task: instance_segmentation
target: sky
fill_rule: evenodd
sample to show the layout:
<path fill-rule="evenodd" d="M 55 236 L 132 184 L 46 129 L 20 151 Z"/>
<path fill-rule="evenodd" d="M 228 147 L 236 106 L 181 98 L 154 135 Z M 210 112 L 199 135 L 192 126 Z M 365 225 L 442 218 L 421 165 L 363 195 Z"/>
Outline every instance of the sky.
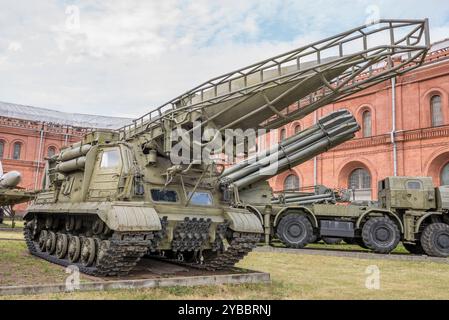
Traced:
<path fill-rule="evenodd" d="M 382 0 L 376 1 L 354 0 L 196 0 L 192 1 L 170 0 L 90 0 L 86 1 L 40 0 L 0 0 L 0 101 L 48 108 L 61 111 L 115 116 L 138 117 L 211 78 L 312 42 L 364 24 L 374 18 L 430 18 L 432 42 L 449 38 L 449 2 L 445 0 Z"/>

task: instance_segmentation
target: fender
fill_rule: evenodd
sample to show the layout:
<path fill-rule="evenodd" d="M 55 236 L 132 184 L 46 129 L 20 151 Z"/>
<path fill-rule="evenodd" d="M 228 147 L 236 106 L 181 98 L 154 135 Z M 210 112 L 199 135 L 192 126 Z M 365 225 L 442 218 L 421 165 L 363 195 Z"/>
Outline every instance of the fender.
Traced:
<path fill-rule="evenodd" d="M 366 212 L 361 216 L 358 219 L 356 223 L 356 229 L 360 229 L 361 222 L 362 222 L 365 217 L 370 215 L 372 213 L 379 213 L 394 217 L 398 224 L 399 225 L 401 234 L 405 233 L 404 232 L 404 227 L 402 222 L 400 218 L 394 213 L 388 210 L 375 208 L 377 209 L 372 209 Z"/>
<path fill-rule="evenodd" d="M 309 208 L 301 206 L 289 206 L 284 208 L 276 214 L 276 216 L 274 220 L 273 226 L 277 226 L 279 218 L 285 213 L 290 210 L 299 210 L 304 212 L 309 216 L 312 218 L 312 223 L 313 227 L 317 228 L 318 226 L 318 221 L 315 215 Z"/>
<path fill-rule="evenodd" d="M 245 208 L 247 208 L 256 215 L 257 215 L 257 216 L 262 224 L 263 226 L 264 219 L 263 221 L 263 216 L 259 210 L 255 207 L 251 205 L 246 205 Z"/>
<path fill-rule="evenodd" d="M 418 233 L 421 225 L 424 221 L 425 220 L 429 217 L 435 215 L 440 215 L 440 216 L 444 213 L 440 212 L 429 212 L 418 219 L 416 223 L 415 229 L 415 233 Z"/>

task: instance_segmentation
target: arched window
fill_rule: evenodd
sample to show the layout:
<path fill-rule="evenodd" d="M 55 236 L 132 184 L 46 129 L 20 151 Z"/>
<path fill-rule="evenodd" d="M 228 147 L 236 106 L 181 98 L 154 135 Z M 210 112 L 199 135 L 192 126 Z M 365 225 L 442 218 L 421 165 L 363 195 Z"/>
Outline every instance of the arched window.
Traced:
<path fill-rule="evenodd" d="M 15 160 L 19 160 L 21 159 L 22 143 L 18 142 L 15 142 L 13 146 L 13 159 Z"/>
<path fill-rule="evenodd" d="M 301 127 L 299 124 L 295 126 L 294 130 L 295 134 L 299 133 L 301 131 Z"/>
<path fill-rule="evenodd" d="M 279 141 L 281 142 L 286 139 L 286 130 L 285 128 L 280 131 Z"/>
<path fill-rule="evenodd" d="M 367 110 L 365 111 L 364 111 L 362 115 L 363 121 L 363 137 L 371 137 L 372 135 L 372 119 L 371 112 Z"/>
<path fill-rule="evenodd" d="M 449 163 L 443 167 L 443 168 L 441 172 L 441 185 L 449 185 Z"/>
<path fill-rule="evenodd" d="M 441 97 L 440 95 L 436 95 L 431 98 L 431 114 L 432 126 L 434 127 L 443 125 L 443 116 L 441 102 Z"/>
<path fill-rule="evenodd" d="M 284 181 L 284 190 L 298 191 L 300 187 L 300 183 L 299 178 L 294 174 L 292 174 L 288 176 L 287 177 Z"/>
<path fill-rule="evenodd" d="M 353 171 L 349 177 L 348 186 L 351 189 L 359 190 L 366 189 L 370 189 L 371 187 L 371 177 L 369 172 L 365 169 L 360 168 Z"/>
<path fill-rule="evenodd" d="M 371 191 L 371 176 L 369 172 L 365 169 L 360 168 L 355 170 L 350 174 L 348 184 L 348 188 L 355 191 L 352 196 L 353 200 L 371 200 L 372 196 Z"/>
<path fill-rule="evenodd" d="M 47 153 L 48 158 L 49 158 L 53 157 L 56 153 L 56 148 L 51 146 L 51 147 L 48 148 Z"/>
<path fill-rule="evenodd" d="M 0 139 L 0 159 L 3 159 L 4 155 L 4 151 L 5 145 L 4 141 L 1 141 Z"/>

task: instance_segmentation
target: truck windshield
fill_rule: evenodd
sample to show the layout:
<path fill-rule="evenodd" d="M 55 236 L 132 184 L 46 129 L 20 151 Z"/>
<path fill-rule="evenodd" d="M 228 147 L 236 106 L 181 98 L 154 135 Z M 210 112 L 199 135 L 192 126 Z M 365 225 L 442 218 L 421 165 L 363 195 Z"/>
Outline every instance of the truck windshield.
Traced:
<path fill-rule="evenodd" d="M 190 203 L 193 205 L 207 206 L 211 206 L 213 202 L 211 193 L 205 192 L 194 192 L 192 197 L 192 192 L 190 192 L 189 191 L 188 196 L 191 197 Z"/>
<path fill-rule="evenodd" d="M 422 189 L 422 185 L 420 181 L 408 181 L 407 184 L 407 189 L 412 190 L 420 190 Z"/>
<path fill-rule="evenodd" d="M 169 202 L 174 203 L 178 202 L 178 196 L 176 191 L 171 190 L 167 190 L 151 189 L 151 194 L 153 201 L 160 202 Z"/>

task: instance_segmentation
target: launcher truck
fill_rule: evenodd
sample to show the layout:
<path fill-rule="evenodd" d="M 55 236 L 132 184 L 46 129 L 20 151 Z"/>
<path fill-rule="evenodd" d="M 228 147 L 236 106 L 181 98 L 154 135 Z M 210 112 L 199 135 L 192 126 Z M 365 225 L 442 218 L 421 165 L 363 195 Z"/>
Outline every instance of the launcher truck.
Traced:
<path fill-rule="evenodd" d="M 303 247 L 312 241 L 313 237 L 328 237 L 345 239 L 349 242 L 354 242 L 377 253 L 389 253 L 394 250 L 400 241 L 410 253 L 441 257 L 449 257 L 449 186 L 435 187 L 431 177 L 388 177 L 378 182 L 378 203 L 342 205 L 329 203 L 316 203 L 305 204 L 300 201 L 278 201 L 274 206 L 278 211 L 287 208 L 289 213 L 271 220 L 272 227 L 283 243 L 290 247 Z"/>

